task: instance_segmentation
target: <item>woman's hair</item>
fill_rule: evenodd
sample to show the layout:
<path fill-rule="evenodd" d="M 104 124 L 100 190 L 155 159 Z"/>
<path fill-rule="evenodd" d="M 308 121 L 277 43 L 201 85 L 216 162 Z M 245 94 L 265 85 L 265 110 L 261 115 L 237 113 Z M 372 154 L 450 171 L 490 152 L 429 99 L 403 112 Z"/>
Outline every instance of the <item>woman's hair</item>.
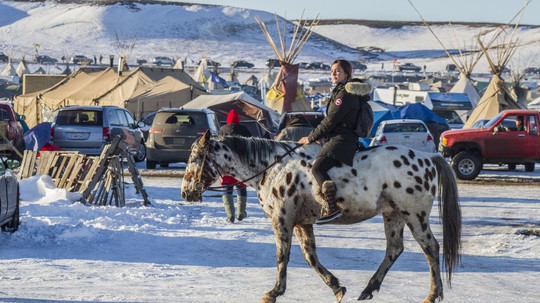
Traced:
<path fill-rule="evenodd" d="M 333 65 L 338 64 L 343 70 L 347 75 L 347 80 L 348 80 L 352 78 L 352 65 L 347 60 L 341 59 L 337 59 L 331 64 Z"/>

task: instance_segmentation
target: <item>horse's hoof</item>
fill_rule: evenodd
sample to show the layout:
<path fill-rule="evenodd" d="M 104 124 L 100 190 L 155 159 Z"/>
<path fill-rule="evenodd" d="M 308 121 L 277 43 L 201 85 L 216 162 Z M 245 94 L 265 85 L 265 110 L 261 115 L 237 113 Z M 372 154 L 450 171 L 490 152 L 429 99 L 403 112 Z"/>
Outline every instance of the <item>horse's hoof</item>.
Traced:
<path fill-rule="evenodd" d="M 336 292 L 335 293 L 336 298 L 338 303 L 340 303 L 343 298 L 345 295 L 346 291 L 346 287 L 340 287 L 338 291 Z"/>
<path fill-rule="evenodd" d="M 369 300 L 373 298 L 373 295 L 370 293 L 366 292 L 362 292 L 358 299 L 359 300 Z"/>
<path fill-rule="evenodd" d="M 268 294 L 266 294 L 261 298 L 260 303 L 274 303 L 276 302 L 276 298 L 267 293 Z"/>

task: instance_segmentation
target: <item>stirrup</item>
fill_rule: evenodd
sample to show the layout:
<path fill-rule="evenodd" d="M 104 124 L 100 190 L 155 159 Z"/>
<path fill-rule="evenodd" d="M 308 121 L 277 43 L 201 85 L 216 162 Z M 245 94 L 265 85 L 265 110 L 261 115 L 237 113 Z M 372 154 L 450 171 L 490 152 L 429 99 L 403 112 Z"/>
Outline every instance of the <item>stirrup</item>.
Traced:
<path fill-rule="evenodd" d="M 326 216 L 320 218 L 316 220 L 315 224 L 319 224 L 319 225 L 328 223 L 334 220 L 338 219 L 342 217 L 342 214 L 340 210 L 338 210 L 333 213 Z"/>

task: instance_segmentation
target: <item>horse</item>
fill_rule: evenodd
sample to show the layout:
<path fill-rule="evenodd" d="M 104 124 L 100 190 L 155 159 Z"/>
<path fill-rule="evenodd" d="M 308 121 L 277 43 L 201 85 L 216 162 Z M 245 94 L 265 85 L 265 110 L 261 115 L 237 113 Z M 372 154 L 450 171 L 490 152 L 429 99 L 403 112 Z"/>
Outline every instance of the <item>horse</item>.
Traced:
<path fill-rule="evenodd" d="M 387 244 L 385 257 L 357 300 L 373 299 L 373 292 L 379 290 L 385 276 L 404 249 L 403 238 L 404 225 L 408 226 L 414 238 L 422 248 L 430 268 L 430 290 L 423 303 L 432 303 L 443 298 L 443 286 L 440 265 L 446 272 L 447 284 L 451 286 L 452 273 L 459 262 L 461 242 L 461 214 L 456 179 L 450 166 L 441 155 L 433 153 L 425 153 L 401 146 L 389 145 L 357 152 L 352 167 L 344 164 L 329 171 L 330 176 L 337 185 L 337 203 L 344 215 L 331 224 L 351 224 L 363 221 L 382 213 Z M 258 138 L 228 137 L 213 137 L 207 132 L 193 143 L 181 187 L 181 196 L 187 201 L 201 201 L 202 195 L 222 175 L 230 175 L 256 189 L 259 201 L 265 214 L 271 219 L 276 243 L 277 275 L 275 286 L 261 298 L 261 303 L 276 302 L 277 297 L 285 293 L 287 268 L 293 232 L 297 238 L 306 261 L 332 290 L 338 302 L 345 296 L 346 288 L 341 286 L 338 279 L 320 263 L 317 256 L 313 226 L 325 204 L 318 185 L 310 171 L 312 164 L 320 150 L 319 143 L 299 146 L 292 142 L 284 142 Z M 443 265 L 439 264 L 439 245 L 430 228 L 429 216 L 438 194 L 439 212 L 443 228 Z"/>

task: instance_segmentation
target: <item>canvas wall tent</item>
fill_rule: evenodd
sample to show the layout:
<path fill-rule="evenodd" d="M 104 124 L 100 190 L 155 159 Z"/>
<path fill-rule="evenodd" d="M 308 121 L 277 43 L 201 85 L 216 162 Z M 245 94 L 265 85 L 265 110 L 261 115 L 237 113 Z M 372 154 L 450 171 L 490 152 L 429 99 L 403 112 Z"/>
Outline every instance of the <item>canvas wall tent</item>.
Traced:
<path fill-rule="evenodd" d="M 256 120 L 263 124 L 266 129 L 269 130 L 273 128 L 279 119 L 279 115 L 272 109 L 266 106 L 244 92 L 239 92 L 239 93 L 220 95 L 208 95 L 200 96 L 189 102 L 184 105 L 185 108 L 203 109 L 207 108 L 213 110 L 217 116 L 219 121 L 225 121 L 230 110 L 233 109 L 237 112 L 241 120 Z"/>
<path fill-rule="evenodd" d="M 145 113 L 158 110 L 164 102 L 164 98 L 176 98 L 168 101 L 167 106 L 180 106 L 197 96 L 205 93 L 202 87 L 183 71 L 179 70 L 143 67 L 136 69 L 119 73 L 111 67 L 101 70 L 86 68 L 81 68 L 55 85 L 47 89 L 15 98 L 15 109 L 18 113 L 23 114 L 27 117 L 27 123 L 31 127 L 44 121 L 49 121 L 51 111 L 63 106 L 74 105 L 114 105 L 122 107 L 128 107 L 137 119 Z M 178 84 L 164 84 L 168 81 L 185 83 L 185 87 Z M 171 91 L 164 92 L 165 87 L 179 90 L 175 92 Z M 189 94 L 184 93 L 189 90 Z M 141 96 L 141 100 L 136 99 Z"/>

